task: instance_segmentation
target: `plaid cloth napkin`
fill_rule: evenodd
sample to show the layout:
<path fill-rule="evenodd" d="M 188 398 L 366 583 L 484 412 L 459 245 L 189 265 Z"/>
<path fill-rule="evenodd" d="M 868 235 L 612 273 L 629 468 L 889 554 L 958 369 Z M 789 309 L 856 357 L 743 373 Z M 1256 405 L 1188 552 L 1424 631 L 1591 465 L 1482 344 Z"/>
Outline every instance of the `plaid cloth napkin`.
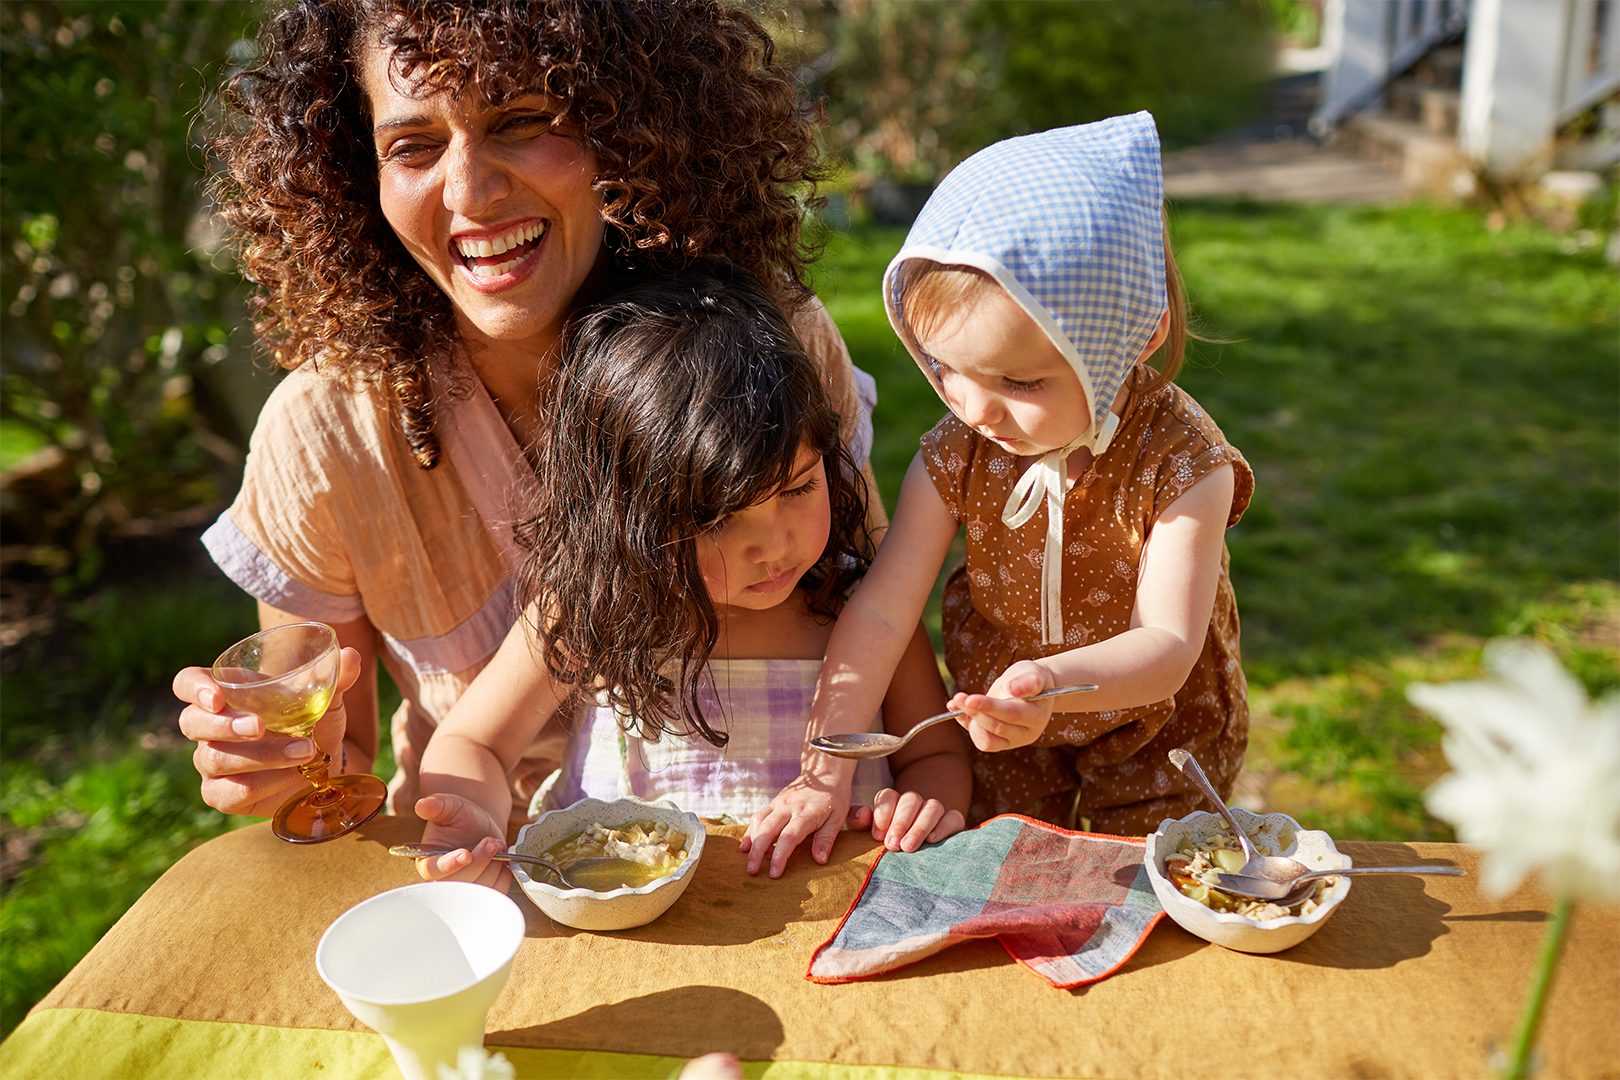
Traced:
<path fill-rule="evenodd" d="M 891 971 L 919 961 L 959 941 L 995 936 L 1017 961 L 1058 988 L 1071 988 L 1105 978 L 1131 957 L 1164 912 L 1152 890 L 1143 863 L 1143 841 L 1070 831 L 1017 815 L 1004 815 L 914 853 L 884 852 L 876 860 L 861 891 L 833 936 L 813 953 L 806 979 L 823 983 L 848 982 Z"/>

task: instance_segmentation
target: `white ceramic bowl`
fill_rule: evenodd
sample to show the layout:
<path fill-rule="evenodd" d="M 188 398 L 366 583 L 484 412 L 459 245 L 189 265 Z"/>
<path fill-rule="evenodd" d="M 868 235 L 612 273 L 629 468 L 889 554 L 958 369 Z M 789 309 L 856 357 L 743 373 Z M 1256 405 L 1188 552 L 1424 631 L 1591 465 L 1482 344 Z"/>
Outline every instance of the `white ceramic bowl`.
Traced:
<path fill-rule="evenodd" d="M 641 887 L 599 892 L 583 889 L 563 889 L 545 880 L 532 879 L 521 863 L 511 863 L 512 870 L 526 896 L 552 920 L 574 928 L 593 931 L 620 930 L 645 925 L 662 915 L 685 892 L 701 855 L 706 835 L 704 826 L 695 814 L 684 812 L 668 801 L 654 803 L 630 797 L 611 802 L 587 798 L 560 810 L 548 811 L 522 829 L 512 850 L 541 857 L 555 843 L 596 823 L 613 826 L 636 820 L 653 820 L 678 828 L 687 836 L 687 856 L 673 873 Z"/>
<path fill-rule="evenodd" d="M 1185 838 L 1197 843 L 1217 832 L 1228 831 L 1219 815 L 1197 811 L 1187 817 L 1163 820 L 1157 830 L 1146 838 L 1145 862 L 1153 889 L 1168 915 L 1187 931 L 1226 948 L 1251 953 L 1274 953 L 1293 947 L 1312 935 L 1341 903 L 1352 885 L 1349 877 L 1339 876 L 1319 907 L 1307 915 L 1258 922 L 1234 913 L 1218 912 L 1182 894 L 1165 874 L 1165 860 Z M 1287 856 L 1315 870 L 1348 868 L 1352 860 L 1338 850 L 1326 832 L 1302 829 L 1294 819 L 1281 813 L 1257 815 L 1238 807 L 1231 810 L 1262 854 Z"/>

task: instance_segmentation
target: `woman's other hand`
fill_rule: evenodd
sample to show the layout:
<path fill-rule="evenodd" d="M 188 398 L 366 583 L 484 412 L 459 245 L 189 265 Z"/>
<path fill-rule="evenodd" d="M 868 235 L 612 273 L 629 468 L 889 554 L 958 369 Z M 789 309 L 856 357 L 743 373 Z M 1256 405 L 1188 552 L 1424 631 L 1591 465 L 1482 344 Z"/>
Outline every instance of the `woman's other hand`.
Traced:
<path fill-rule="evenodd" d="M 362 672 L 362 656 L 355 648 L 343 648 L 332 701 L 310 738 L 267 734 L 262 718 L 227 707 L 223 690 L 215 683 L 207 667 L 184 668 L 173 680 L 173 693 L 187 704 L 178 718 L 181 733 L 196 744 L 193 759 L 200 776 L 203 801 L 225 813 L 271 817 L 287 798 L 310 783 L 296 768 L 315 759 L 320 752 L 331 754 L 334 774 L 342 772 L 344 740 L 347 722 L 343 693 L 353 687 Z"/>
<path fill-rule="evenodd" d="M 470 800 L 454 794 L 440 793 L 422 797 L 415 805 L 415 814 L 428 823 L 421 842 L 424 847 L 452 849 L 448 854 L 416 859 L 418 872 L 424 879 L 474 882 L 504 891 L 510 886 L 511 877 L 507 864 L 494 861 L 492 857 L 505 849 L 504 828 L 492 819 L 486 810 Z"/>

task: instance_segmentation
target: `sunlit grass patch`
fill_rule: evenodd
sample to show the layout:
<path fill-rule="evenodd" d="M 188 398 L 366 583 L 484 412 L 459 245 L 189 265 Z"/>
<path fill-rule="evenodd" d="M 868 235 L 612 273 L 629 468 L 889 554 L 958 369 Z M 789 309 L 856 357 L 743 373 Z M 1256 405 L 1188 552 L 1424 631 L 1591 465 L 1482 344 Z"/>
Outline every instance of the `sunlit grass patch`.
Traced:
<path fill-rule="evenodd" d="M 1423 810 L 1422 791 L 1449 769 L 1440 748 L 1440 724 L 1405 701 L 1406 686 L 1416 681 L 1435 683 L 1479 679 L 1482 638 L 1444 634 L 1412 652 L 1352 663 L 1347 670 L 1324 675 L 1292 677 L 1268 686 L 1251 686 L 1251 738 L 1239 803 L 1257 809 L 1280 811 L 1337 836 L 1397 840 L 1452 840 L 1450 829 Z M 1620 644 L 1620 590 L 1612 581 L 1571 585 L 1549 600 L 1528 605 L 1509 631 L 1547 643 L 1594 696 L 1615 692 L 1620 683 L 1617 649 Z"/>

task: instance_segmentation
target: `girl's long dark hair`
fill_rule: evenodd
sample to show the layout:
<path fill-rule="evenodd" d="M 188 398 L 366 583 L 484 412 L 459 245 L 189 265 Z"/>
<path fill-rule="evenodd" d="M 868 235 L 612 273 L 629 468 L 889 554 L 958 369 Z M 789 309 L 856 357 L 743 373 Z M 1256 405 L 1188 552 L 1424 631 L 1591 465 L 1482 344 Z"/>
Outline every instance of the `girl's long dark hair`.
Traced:
<path fill-rule="evenodd" d="M 565 337 L 563 356 L 546 385 L 548 422 L 538 450 L 541 503 L 517 533 L 530 552 L 518 583 L 525 609 L 537 613 L 545 663 L 554 677 L 606 695 L 607 703 L 636 722 L 643 737 L 698 734 L 717 746 L 727 740 L 699 707 L 698 693 L 720 626 L 699 568 L 695 542 L 731 514 L 767 499 L 792 478 L 802 448 L 808 446 L 824 457 L 832 520 L 830 538 L 820 560 L 801 582 L 813 612 L 831 619 L 870 561 L 864 485 L 839 437 L 839 415 L 827 398 L 820 370 L 802 348 L 780 309 L 750 273 L 724 261 L 698 261 L 679 274 L 644 281 L 576 316 Z"/>

